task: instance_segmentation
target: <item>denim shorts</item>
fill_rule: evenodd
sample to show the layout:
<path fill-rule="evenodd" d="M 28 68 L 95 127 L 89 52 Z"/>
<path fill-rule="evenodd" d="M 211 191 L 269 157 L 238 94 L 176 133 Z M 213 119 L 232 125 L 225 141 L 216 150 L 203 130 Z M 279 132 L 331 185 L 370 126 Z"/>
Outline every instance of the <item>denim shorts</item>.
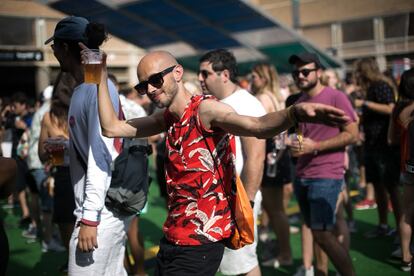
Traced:
<path fill-rule="evenodd" d="M 335 217 L 336 211 L 336 206 L 339 194 L 343 188 L 344 179 L 314 179 L 296 178 L 294 184 L 294 191 L 300 207 L 301 213 L 307 226 L 314 230 L 332 230 L 336 221 Z"/>
<path fill-rule="evenodd" d="M 53 209 L 53 199 L 49 194 L 46 187 L 44 185 L 45 180 L 46 182 L 47 176 L 47 175 L 44 169 L 33 169 L 29 171 L 36 185 L 39 195 L 41 204 L 41 208 L 43 212 L 51 212 Z"/>

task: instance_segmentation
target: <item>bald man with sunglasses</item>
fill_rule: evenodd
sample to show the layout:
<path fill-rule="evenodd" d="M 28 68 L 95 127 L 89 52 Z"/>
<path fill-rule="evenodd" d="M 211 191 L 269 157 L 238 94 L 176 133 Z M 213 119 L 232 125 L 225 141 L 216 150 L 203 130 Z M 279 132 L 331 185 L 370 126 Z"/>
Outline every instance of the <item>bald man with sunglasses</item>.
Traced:
<path fill-rule="evenodd" d="M 294 125 L 297 121 L 322 122 L 333 124 L 344 124 L 348 119 L 339 109 L 317 104 L 303 104 L 275 113 L 268 114 L 258 118 L 238 115 L 230 106 L 219 102 L 211 96 L 198 95 L 194 96 L 185 89 L 183 82 L 184 69 L 170 53 L 162 51 L 150 52 L 142 58 L 138 65 L 137 72 L 141 85 L 136 86 L 140 93 L 146 93 L 158 107 L 166 107 L 165 112 L 159 112 L 147 117 L 123 121 L 119 120 L 112 106 L 106 82 L 101 80 L 98 94 L 99 114 L 103 135 L 110 137 L 145 137 L 167 131 L 166 145 L 167 149 L 166 172 L 168 199 L 168 212 L 167 219 L 163 227 L 164 237 L 161 241 L 157 259 L 156 275 L 216 275 L 224 250 L 223 240 L 230 236 L 233 228 L 233 221 L 226 196 L 230 191 L 234 178 L 234 137 L 230 133 L 241 136 L 272 137 L 276 134 Z M 102 74 L 102 80 L 106 79 L 107 74 L 106 63 L 106 55 L 104 55 Z M 88 49 L 84 48 L 82 58 L 86 55 Z"/>

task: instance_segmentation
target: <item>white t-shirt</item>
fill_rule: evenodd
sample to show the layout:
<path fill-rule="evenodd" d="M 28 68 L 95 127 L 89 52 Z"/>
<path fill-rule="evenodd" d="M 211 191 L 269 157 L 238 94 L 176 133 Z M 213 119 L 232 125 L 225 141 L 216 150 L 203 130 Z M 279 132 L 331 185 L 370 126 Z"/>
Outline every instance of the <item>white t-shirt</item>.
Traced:
<path fill-rule="evenodd" d="M 220 101 L 229 105 L 240 115 L 250 116 L 254 117 L 258 117 L 265 116 L 266 112 L 259 100 L 251 94 L 245 89 L 239 89 L 229 96 Z M 244 162 L 244 158 L 241 145 L 240 137 L 236 136 L 236 172 L 240 175 L 242 171 Z"/>
<path fill-rule="evenodd" d="M 45 113 L 47 113 L 50 109 L 51 104 L 50 101 L 46 101 L 35 113 L 33 117 L 32 122 L 30 129 L 29 142 L 29 148 L 28 153 L 27 162 L 29 169 L 43 169 L 44 167 L 38 156 L 38 144 L 40 136 L 41 128 L 41 123 Z"/>
<path fill-rule="evenodd" d="M 114 145 L 114 139 L 105 137 L 102 135 L 98 112 L 97 93 L 96 85 L 83 83 L 75 88 L 71 100 L 68 117 L 69 121 L 70 143 L 70 164 L 71 178 L 74 189 L 76 208 L 74 213 L 78 220 L 83 219 L 91 221 L 101 221 L 100 225 L 105 224 L 110 224 L 112 220 L 117 220 L 110 211 L 105 208 L 105 199 L 111 180 L 111 163 L 118 155 Z M 112 82 L 108 80 L 108 88 L 115 111 L 118 112 L 119 104 L 118 93 Z M 82 159 L 84 164 L 87 164 L 86 176 L 83 168 L 82 163 L 78 158 Z M 75 145 L 80 157 L 75 151 Z"/>
<path fill-rule="evenodd" d="M 135 102 L 127 98 L 123 95 L 121 95 L 123 94 L 119 95 L 119 99 L 120 99 L 124 115 L 127 120 L 131 119 L 144 117 L 148 115 L 147 114 L 143 107 L 138 104 Z"/>

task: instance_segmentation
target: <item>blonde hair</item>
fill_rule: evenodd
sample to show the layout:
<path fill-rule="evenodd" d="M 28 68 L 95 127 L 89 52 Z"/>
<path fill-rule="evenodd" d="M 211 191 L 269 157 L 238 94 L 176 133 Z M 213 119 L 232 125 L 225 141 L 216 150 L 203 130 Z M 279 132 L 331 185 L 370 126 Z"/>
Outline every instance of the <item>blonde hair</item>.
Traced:
<path fill-rule="evenodd" d="M 385 82 L 392 90 L 395 97 L 397 94 L 397 89 L 393 82 L 381 72 L 377 63 L 375 59 L 371 58 L 361 59 L 357 60 L 354 64 L 354 77 L 357 83 L 363 90 L 366 94 L 367 89 L 373 84 L 379 82 Z"/>
<path fill-rule="evenodd" d="M 259 88 L 253 87 L 252 88 L 252 92 L 257 95 L 263 93 L 267 91 L 274 95 L 278 102 L 280 104 L 284 103 L 284 101 L 283 97 L 280 92 L 280 87 L 279 76 L 277 72 L 277 71 L 273 65 L 266 63 L 259 63 L 253 66 L 252 71 L 256 72 L 260 78 L 261 78 L 265 81 L 265 85 L 264 86 Z"/>
<path fill-rule="evenodd" d="M 338 84 L 340 80 L 339 75 L 336 70 L 331 69 L 328 69 L 324 70 L 320 79 L 322 85 L 323 84 L 325 86 L 329 86 L 329 82 L 330 76 L 327 74 L 330 72 L 332 72 L 335 76 L 337 78 L 338 82 Z M 335 88 L 337 88 L 336 86 Z"/>

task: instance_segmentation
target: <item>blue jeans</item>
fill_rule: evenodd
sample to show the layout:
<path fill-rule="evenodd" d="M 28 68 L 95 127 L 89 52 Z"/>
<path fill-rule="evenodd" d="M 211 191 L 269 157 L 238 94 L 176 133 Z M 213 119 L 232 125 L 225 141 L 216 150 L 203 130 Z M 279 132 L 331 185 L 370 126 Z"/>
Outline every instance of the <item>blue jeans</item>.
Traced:
<path fill-rule="evenodd" d="M 41 208 L 43 212 L 51 212 L 53 209 L 53 199 L 49 194 L 44 184 L 47 178 L 47 175 L 44 169 L 31 169 L 30 172 L 36 184 L 37 189 L 39 194 L 41 204 Z"/>
<path fill-rule="evenodd" d="M 301 213 L 307 226 L 314 230 L 332 230 L 336 221 L 335 217 L 336 211 L 336 206 L 339 194 L 343 188 L 344 179 L 314 179 L 296 178 L 294 185 L 294 191 L 300 207 Z"/>

